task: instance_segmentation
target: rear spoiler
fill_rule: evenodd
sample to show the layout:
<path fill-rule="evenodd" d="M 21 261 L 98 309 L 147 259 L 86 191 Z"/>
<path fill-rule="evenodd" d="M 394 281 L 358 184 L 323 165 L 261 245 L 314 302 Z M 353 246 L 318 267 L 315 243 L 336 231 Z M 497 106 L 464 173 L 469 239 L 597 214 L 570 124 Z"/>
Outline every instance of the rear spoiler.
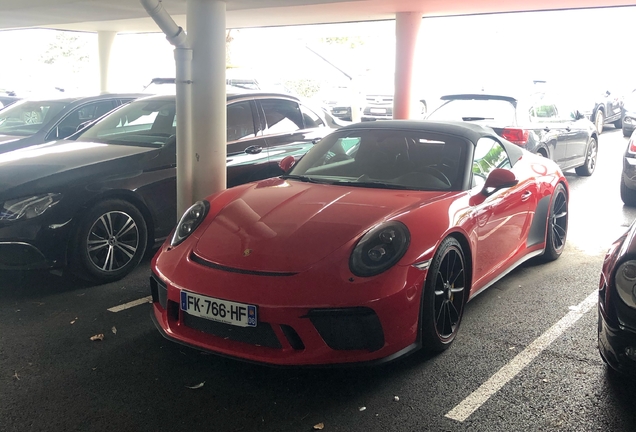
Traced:
<path fill-rule="evenodd" d="M 485 94 L 453 94 L 447 95 L 441 97 L 440 99 L 445 101 L 454 100 L 500 100 L 509 102 L 516 106 L 517 102 L 516 98 L 508 96 L 497 95 Z"/>

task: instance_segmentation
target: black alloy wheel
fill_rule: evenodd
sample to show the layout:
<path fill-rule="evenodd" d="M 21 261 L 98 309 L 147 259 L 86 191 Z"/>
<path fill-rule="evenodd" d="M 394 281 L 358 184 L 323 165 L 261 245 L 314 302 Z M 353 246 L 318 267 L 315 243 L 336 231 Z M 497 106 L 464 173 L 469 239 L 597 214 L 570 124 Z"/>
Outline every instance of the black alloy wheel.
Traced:
<path fill-rule="evenodd" d="M 598 145 L 596 139 L 591 138 L 588 145 L 586 159 L 584 165 L 575 168 L 577 175 L 582 176 L 591 176 L 594 172 L 596 167 L 598 155 Z"/>
<path fill-rule="evenodd" d="M 421 332 L 423 348 L 430 352 L 440 352 L 448 348 L 457 335 L 463 314 L 463 309 L 468 290 L 465 257 L 461 246 L 455 238 L 449 237 L 442 241 L 431 262 L 425 284 L 423 295 L 421 318 Z"/>
<path fill-rule="evenodd" d="M 74 252 L 72 263 L 73 270 L 82 278 L 98 282 L 108 282 L 120 279 L 126 275 L 138 265 L 145 253 L 148 235 L 146 223 L 140 211 L 133 205 L 126 201 L 114 199 L 100 202 L 91 209 L 81 221 L 76 232 Z"/>
<path fill-rule="evenodd" d="M 546 241 L 546 245 L 543 257 L 545 261 L 553 261 L 559 258 L 565 247 L 568 225 L 568 198 L 564 187 L 560 182 L 555 189 L 553 196 L 548 219 Z"/>

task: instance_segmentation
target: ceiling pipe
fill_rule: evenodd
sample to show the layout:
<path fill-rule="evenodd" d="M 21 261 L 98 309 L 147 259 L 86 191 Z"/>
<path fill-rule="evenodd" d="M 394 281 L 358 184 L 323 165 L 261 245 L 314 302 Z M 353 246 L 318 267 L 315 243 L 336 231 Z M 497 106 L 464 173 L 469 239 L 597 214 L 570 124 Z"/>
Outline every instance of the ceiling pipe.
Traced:
<path fill-rule="evenodd" d="M 185 31 L 177 24 L 163 7 L 161 0 L 140 0 L 140 2 L 165 35 L 167 39 L 175 48 L 174 52 L 176 71 L 175 75 L 176 87 L 176 143 L 176 154 L 177 220 L 193 202 L 193 196 L 192 137 L 193 124 L 192 117 L 192 50 L 189 45 Z"/>

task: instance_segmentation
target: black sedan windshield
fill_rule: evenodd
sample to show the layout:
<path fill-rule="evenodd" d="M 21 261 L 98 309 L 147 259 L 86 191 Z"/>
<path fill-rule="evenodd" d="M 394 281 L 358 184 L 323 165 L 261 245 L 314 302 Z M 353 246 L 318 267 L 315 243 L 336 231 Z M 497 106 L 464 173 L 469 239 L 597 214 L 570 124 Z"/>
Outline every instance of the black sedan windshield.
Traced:
<path fill-rule="evenodd" d="M 361 129 L 337 132 L 328 136 L 318 143 L 291 171 L 287 178 L 296 180 L 352 186 L 392 189 L 437 190 L 458 190 L 463 182 L 468 142 L 454 136 L 423 131 L 384 129 L 386 130 Z"/>
<path fill-rule="evenodd" d="M 86 141 L 113 144 L 159 147 L 174 139 L 176 132 L 175 100 L 153 99 L 151 100 L 140 100 L 132 102 L 113 112 L 99 121 L 79 136 L 76 141 Z"/>
<path fill-rule="evenodd" d="M 30 136 L 42 130 L 47 123 L 61 111 L 65 108 L 67 102 L 57 101 L 25 101 L 16 103 L 0 111 L 0 134 L 20 136 Z"/>

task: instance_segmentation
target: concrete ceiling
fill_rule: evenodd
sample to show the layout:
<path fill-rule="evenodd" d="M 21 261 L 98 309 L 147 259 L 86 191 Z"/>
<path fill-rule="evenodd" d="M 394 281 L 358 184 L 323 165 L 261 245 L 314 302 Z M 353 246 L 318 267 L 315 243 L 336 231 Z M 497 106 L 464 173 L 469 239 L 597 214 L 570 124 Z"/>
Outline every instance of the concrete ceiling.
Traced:
<path fill-rule="evenodd" d="M 289 0 L 227 0 L 227 28 L 236 28 L 364 21 L 393 19 L 396 12 L 420 12 L 426 17 L 507 12 L 550 10 L 634 5 L 632 0 L 548 0 L 518 1 L 504 0 Z M 83 31 L 153 32 L 159 30 L 146 13 L 138 0 L 0 0 L 0 30 L 7 29 L 38 27 Z M 185 28 L 186 0 L 163 0 L 164 7 L 173 17 L 177 23 Z"/>

